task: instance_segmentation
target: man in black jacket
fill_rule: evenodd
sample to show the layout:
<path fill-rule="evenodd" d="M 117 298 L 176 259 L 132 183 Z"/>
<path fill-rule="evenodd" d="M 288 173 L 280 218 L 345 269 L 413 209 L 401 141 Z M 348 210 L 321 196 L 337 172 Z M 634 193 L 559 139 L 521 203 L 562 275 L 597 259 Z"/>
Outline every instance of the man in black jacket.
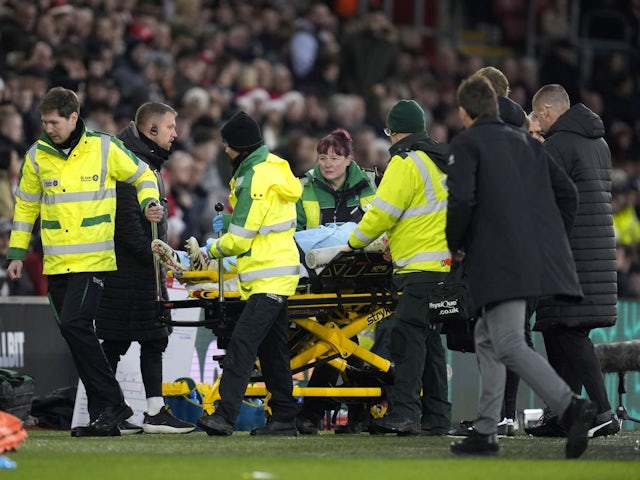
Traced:
<path fill-rule="evenodd" d="M 507 366 L 524 379 L 534 391 L 563 415 L 562 420 L 569 432 L 565 453 L 568 458 L 578 458 L 588 446 L 587 432 L 595 414 L 593 406 L 588 400 L 578 397 L 541 356 L 525 345 L 524 320 L 527 298 L 559 295 L 580 299 L 582 295 L 566 232 L 571 229 L 577 201 L 575 188 L 568 177 L 544 155 L 541 144 L 524 132 L 508 126 L 498 117 L 498 106 L 495 92 L 485 78 L 473 76 L 461 84 L 457 93 L 460 115 L 466 130 L 455 137 L 452 143 L 448 178 L 449 196 L 446 233 L 449 247 L 455 260 L 464 262 L 472 310 L 481 313 L 475 328 L 475 345 L 481 376 L 481 392 L 477 417 L 469 437 L 451 445 L 452 452 L 461 455 L 497 454 L 499 447 L 496 433 L 502 404 Z"/>
<path fill-rule="evenodd" d="M 564 88 L 556 84 L 542 86 L 533 99 L 533 108 L 545 138 L 544 149 L 573 180 L 579 192 L 579 203 L 575 227 L 569 239 L 585 298 L 579 303 L 550 300 L 541 302 L 537 310 L 534 329 L 542 332 L 549 362 L 577 394 L 584 387 L 589 397 L 597 405 L 597 416 L 590 431 L 590 436 L 610 435 L 619 432 L 620 424 L 609 403 L 599 362 L 588 334 L 592 328 L 614 326 L 617 316 L 616 244 L 612 221 L 611 198 L 611 157 L 609 148 L 604 139 L 604 125 L 599 116 L 580 103 L 570 107 L 570 99 Z M 541 423 L 526 432 L 540 436 L 556 436 L 566 434 L 552 415 L 547 414 Z"/>
<path fill-rule="evenodd" d="M 147 406 L 142 427 L 144 433 L 187 433 L 194 430 L 196 426 L 176 418 L 166 409 L 162 392 L 162 356 L 168 344 L 169 329 L 158 319 L 155 306 L 157 278 L 150 246 L 152 238 L 150 222 L 145 219 L 136 203 L 135 190 L 127 184 L 117 182 L 117 204 L 115 230 L 115 247 L 118 270 L 109 274 L 105 280 L 105 285 L 96 319 L 96 328 L 98 336 L 103 339 L 103 350 L 114 372 L 122 355 L 126 353 L 133 340 L 140 343 L 140 366 L 147 399 Z M 165 195 L 163 181 L 160 172 L 162 164 L 167 160 L 172 144 L 176 137 L 176 111 L 170 106 L 157 102 L 148 102 L 138 108 L 134 121 L 117 136 L 126 146 L 153 170 L 157 178 L 161 200 Z M 167 230 L 167 220 L 166 215 L 158 224 L 158 237 L 166 242 Z M 140 433 L 140 428 L 126 422 L 121 427 L 121 433 Z M 162 295 L 167 300 L 166 287 L 162 281 Z"/>

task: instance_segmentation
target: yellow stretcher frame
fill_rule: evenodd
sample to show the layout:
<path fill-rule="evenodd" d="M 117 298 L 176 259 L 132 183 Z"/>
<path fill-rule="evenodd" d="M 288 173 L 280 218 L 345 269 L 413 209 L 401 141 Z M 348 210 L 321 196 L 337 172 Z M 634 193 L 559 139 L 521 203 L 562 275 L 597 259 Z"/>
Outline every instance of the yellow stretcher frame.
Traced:
<path fill-rule="evenodd" d="M 351 340 L 356 335 L 390 316 L 393 312 L 397 298 L 395 292 L 379 289 L 371 292 L 298 293 L 288 298 L 288 309 L 290 322 L 312 335 L 304 346 L 292 353 L 290 366 L 293 374 L 311 367 L 314 360 L 324 361 L 343 374 L 347 368 L 347 358 L 354 356 L 360 359 L 381 375 L 392 376 L 392 362 L 367 350 Z M 216 331 L 216 324 L 226 320 L 215 316 L 222 302 L 225 310 L 240 310 L 241 301 L 237 292 L 225 291 L 224 301 L 219 303 L 218 290 L 190 290 L 190 299 L 175 301 L 159 301 L 160 318 L 171 318 L 161 313 L 176 308 L 203 308 L 205 312 L 205 321 L 189 322 L 167 320 L 171 325 L 194 326 L 204 326 Z M 382 398 L 382 387 L 304 387 L 294 386 L 293 395 L 297 397 L 358 398 Z M 203 410 L 209 414 L 215 411 L 214 403 L 221 398 L 218 387 L 225 368 L 213 385 L 199 384 L 198 388 L 203 397 Z M 264 397 L 268 408 L 269 393 L 262 382 L 249 384 L 245 393 L 245 397 Z M 188 393 L 186 383 L 163 384 L 163 395 L 180 395 Z M 201 283 L 206 276 L 205 272 L 182 272 L 178 279 L 187 284 L 192 278 Z M 329 317 L 326 322 L 319 321 L 318 316 Z M 255 366 L 259 370 L 259 361 Z"/>

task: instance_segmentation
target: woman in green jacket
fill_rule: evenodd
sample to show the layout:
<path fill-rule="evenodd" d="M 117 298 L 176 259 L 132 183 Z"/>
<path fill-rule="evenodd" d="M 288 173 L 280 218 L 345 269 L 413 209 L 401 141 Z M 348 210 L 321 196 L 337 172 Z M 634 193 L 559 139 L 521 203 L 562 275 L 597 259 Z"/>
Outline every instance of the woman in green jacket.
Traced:
<path fill-rule="evenodd" d="M 337 129 L 320 140 L 317 147 L 318 158 L 316 167 L 309 171 L 303 179 L 303 191 L 301 199 L 297 203 L 297 229 L 302 230 L 333 223 L 358 222 L 375 195 L 375 187 L 368 177 L 353 160 L 352 138 L 345 129 Z M 296 421 L 298 432 L 302 434 L 317 434 L 320 421 L 324 416 L 324 412 L 335 407 L 322 397 L 306 397 Z M 347 425 L 335 428 L 336 433 L 360 433 L 365 427 L 366 412 L 363 403 L 348 404 L 349 412 Z M 339 373 L 331 366 L 324 365 L 316 367 L 308 383 L 308 387 L 323 387 L 335 385 Z"/>
<path fill-rule="evenodd" d="M 300 230 L 317 227 L 324 224 L 334 223 L 357 222 L 361 219 L 364 211 L 375 195 L 375 189 L 368 177 L 353 160 L 352 138 L 345 129 L 336 129 L 330 134 L 321 139 L 317 146 L 318 158 L 316 167 L 308 172 L 303 179 L 303 191 L 301 200 L 297 204 L 297 229 Z"/>

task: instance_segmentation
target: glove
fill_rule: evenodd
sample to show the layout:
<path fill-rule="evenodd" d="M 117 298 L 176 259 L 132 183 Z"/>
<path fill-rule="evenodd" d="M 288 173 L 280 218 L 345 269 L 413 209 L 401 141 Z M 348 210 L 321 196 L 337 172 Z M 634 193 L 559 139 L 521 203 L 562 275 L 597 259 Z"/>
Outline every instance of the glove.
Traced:
<path fill-rule="evenodd" d="M 215 234 L 219 234 L 223 230 L 224 226 L 224 219 L 222 214 L 217 214 L 219 215 L 214 216 L 212 222 L 213 231 Z"/>
<path fill-rule="evenodd" d="M 234 266 L 233 262 L 230 259 L 230 257 L 226 257 L 222 258 L 224 272 L 231 272 L 232 268 L 232 266 Z"/>

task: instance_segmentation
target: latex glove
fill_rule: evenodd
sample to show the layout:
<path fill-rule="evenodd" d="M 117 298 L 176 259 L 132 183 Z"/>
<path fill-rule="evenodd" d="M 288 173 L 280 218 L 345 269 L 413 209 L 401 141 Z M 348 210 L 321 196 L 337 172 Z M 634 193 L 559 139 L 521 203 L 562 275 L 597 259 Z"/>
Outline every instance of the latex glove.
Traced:
<path fill-rule="evenodd" d="M 222 214 L 217 214 L 219 215 L 214 216 L 212 222 L 213 231 L 215 234 L 219 234 L 223 230 L 224 226 L 224 219 Z"/>
<path fill-rule="evenodd" d="M 230 259 L 230 257 L 225 257 L 221 259 L 223 263 L 223 268 L 225 272 L 230 272 L 232 269 L 233 264 Z"/>

